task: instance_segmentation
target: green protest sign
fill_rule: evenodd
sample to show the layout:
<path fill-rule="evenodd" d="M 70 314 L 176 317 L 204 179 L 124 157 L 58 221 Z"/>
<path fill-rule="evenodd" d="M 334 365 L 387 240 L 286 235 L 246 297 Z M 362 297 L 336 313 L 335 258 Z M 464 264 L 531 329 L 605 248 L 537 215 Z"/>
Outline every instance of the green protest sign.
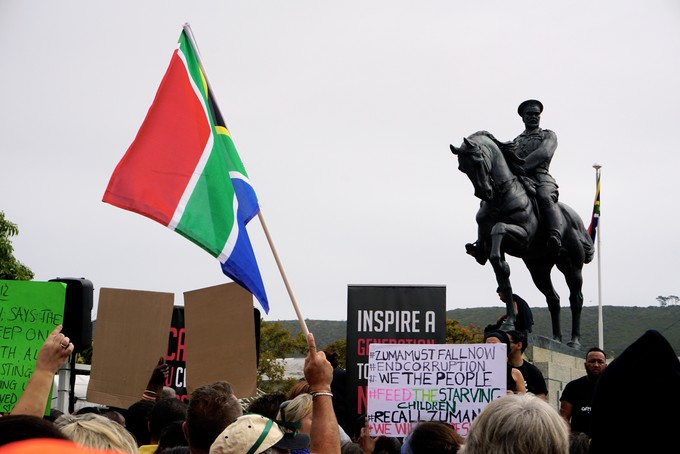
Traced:
<path fill-rule="evenodd" d="M 46 339 L 56 326 L 63 323 L 63 318 L 66 284 L 59 282 L 45 282 L 0 280 L 0 413 L 10 412 L 24 389 L 35 367 L 38 352 Z"/>

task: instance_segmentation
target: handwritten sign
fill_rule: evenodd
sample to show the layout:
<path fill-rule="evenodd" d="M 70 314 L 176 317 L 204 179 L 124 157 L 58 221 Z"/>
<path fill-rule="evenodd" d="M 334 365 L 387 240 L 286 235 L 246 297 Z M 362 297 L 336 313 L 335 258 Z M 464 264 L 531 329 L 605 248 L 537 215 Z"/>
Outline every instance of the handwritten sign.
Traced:
<path fill-rule="evenodd" d="M 0 280 L 0 413 L 10 412 L 18 400 L 35 368 L 38 352 L 46 339 L 56 326 L 63 323 L 63 318 L 66 284 L 57 282 L 14 281 Z"/>
<path fill-rule="evenodd" d="M 457 344 L 411 345 L 371 344 L 369 352 L 368 399 L 368 418 L 371 436 L 403 437 L 411 432 L 412 424 L 421 421 L 438 421 L 452 424 L 461 436 L 466 436 L 471 422 L 489 402 L 506 394 L 507 353 L 505 344 Z"/>

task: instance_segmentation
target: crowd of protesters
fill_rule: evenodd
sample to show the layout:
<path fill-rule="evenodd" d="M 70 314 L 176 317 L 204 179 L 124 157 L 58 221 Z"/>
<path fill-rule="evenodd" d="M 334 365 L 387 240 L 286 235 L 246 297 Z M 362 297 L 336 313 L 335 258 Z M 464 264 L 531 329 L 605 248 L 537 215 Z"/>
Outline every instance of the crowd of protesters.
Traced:
<path fill-rule="evenodd" d="M 680 404 L 680 363 L 668 341 L 656 331 L 648 331 L 608 365 L 604 351 L 592 347 L 585 355 L 586 376 L 568 383 L 563 392 L 559 411 L 546 402 L 547 387 L 540 372 L 524 379 L 528 383 L 488 404 L 474 420 L 466 436 L 462 437 L 451 424 L 433 421 L 416 421 L 407 437 L 371 437 L 367 418 L 360 419 L 360 429 L 355 431 L 344 408 L 345 396 L 338 396 L 339 380 L 345 381 L 332 355 L 317 350 L 313 335 L 307 336 L 309 352 L 305 360 L 304 377 L 287 395 L 279 393 L 261 395 L 246 406 L 236 397 L 230 383 L 222 381 L 204 385 L 192 391 L 186 403 L 176 398 L 163 389 L 168 367 L 160 359 L 140 400 L 126 409 L 85 407 L 72 414 L 44 414 L 54 375 L 73 351 L 73 345 L 58 326 L 48 337 L 38 353 L 35 370 L 10 415 L 0 416 L 0 454 L 64 453 L 195 454 L 308 454 L 355 453 L 359 454 L 546 453 L 650 452 L 667 448 L 679 423 L 676 410 Z M 508 381 L 512 372 L 527 369 L 521 355 L 526 347 L 526 332 L 486 332 L 485 337 L 506 343 L 508 350 Z M 624 426 L 639 431 L 636 437 L 621 431 Z M 339 399 L 344 405 L 333 405 Z"/>

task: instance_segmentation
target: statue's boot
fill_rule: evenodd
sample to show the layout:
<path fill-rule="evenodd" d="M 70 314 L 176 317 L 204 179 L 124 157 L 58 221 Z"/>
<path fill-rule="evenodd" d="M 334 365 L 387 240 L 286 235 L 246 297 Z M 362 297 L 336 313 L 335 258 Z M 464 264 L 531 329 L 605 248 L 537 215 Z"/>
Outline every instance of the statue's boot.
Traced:
<path fill-rule="evenodd" d="M 474 257 L 477 262 L 482 265 L 486 264 L 487 258 L 484 253 L 484 248 L 480 246 L 478 241 L 473 243 L 468 243 L 465 245 L 466 253 Z"/>
<path fill-rule="evenodd" d="M 547 246 L 548 250 L 555 254 L 559 253 L 561 246 L 561 233 L 560 226 L 561 222 L 557 204 L 552 203 L 542 205 L 542 216 L 548 235 Z"/>
<path fill-rule="evenodd" d="M 561 247 L 561 237 L 558 232 L 551 232 L 551 233 L 547 241 L 547 248 L 551 251 L 555 252 L 559 252 L 559 251 Z"/>

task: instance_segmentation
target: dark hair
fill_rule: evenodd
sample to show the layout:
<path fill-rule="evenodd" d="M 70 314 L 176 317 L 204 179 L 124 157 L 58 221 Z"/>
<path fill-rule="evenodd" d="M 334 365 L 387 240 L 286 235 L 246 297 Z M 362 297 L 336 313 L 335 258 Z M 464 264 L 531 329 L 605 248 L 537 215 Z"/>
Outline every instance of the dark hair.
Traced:
<path fill-rule="evenodd" d="M 365 451 L 363 449 L 358 443 L 352 442 L 348 442 L 341 445 L 341 454 L 364 454 Z"/>
<path fill-rule="evenodd" d="M 247 407 L 246 412 L 259 414 L 271 419 L 275 419 L 279 410 L 280 404 L 287 400 L 285 394 L 281 393 L 268 393 L 260 396 L 251 402 Z"/>
<path fill-rule="evenodd" d="M 242 415 L 242 409 L 239 402 L 234 395 L 231 385 L 224 380 L 210 384 L 204 385 L 194 390 L 190 395 L 186 420 L 186 433 L 190 446 L 207 451 L 218 436 L 224 429 Z"/>
<path fill-rule="evenodd" d="M 528 342 L 527 337 L 522 331 L 516 330 L 509 330 L 511 331 L 507 331 L 507 335 L 511 337 L 512 339 L 512 343 L 517 343 L 521 342 L 522 344 L 521 351 L 523 354 L 528 345 Z"/>
<path fill-rule="evenodd" d="M 178 446 L 188 446 L 188 442 L 185 437 L 182 426 L 183 426 L 184 420 L 179 420 L 168 423 L 161 431 L 158 441 L 158 450 L 167 449 Z"/>
<path fill-rule="evenodd" d="M 101 416 L 103 416 L 115 422 L 124 427 L 125 427 L 125 418 L 123 414 L 115 410 L 106 410 L 101 413 Z"/>
<path fill-rule="evenodd" d="M 46 438 L 68 440 L 68 437 L 65 435 L 50 421 L 40 417 L 29 415 L 9 415 L 0 418 L 0 446 L 17 441 L 38 438 Z"/>
<path fill-rule="evenodd" d="M 351 433 L 347 432 L 351 439 L 358 439 L 361 434 L 361 430 L 365 425 L 367 414 L 362 414 L 357 416 L 352 423 L 350 427 Z"/>
<path fill-rule="evenodd" d="M 148 417 L 149 424 L 149 431 L 152 439 L 157 440 L 160 438 L 161 432 L 165 427 L 174 421 L 183 421 L 186 419 L 187 411 L 187 403 L 175 398 L 167 398 L 157 401 L 151 410 Z"/>
<path fill-rule="evenodd" d="M 446 423 L 429 421 L 419 423 L 414 427 L 409 440 L 409 446 L 414 454 L 447 454 L 456 453 L 464 442 L 463 438 L 457 432 L 454 427 Z"/>
<path fill-rule="evenodd" d="M 591 347 L 591 348 L 587 350 L 585 357 L 587 359 L 589 353 L 594 352 L 599 352 L 603 354 L 606 360 L 607 356 L 606 353 L 601 349 L 598 347 Z"/>
<path fill-rule="evenodd" d="M 133 436 L 137 442 L 138 446 L 150 444 L 150 436 L 148 428 L 148 416 L 155 402 L 140 400 L 131 405 L 126 412 L 125 421 L 125 427 Z"/>
<path fill-rule="evenodd" d="M 158 447 L 154 454 L 190 454 L 190 448 L 187 446 L 173 446 L 175 447 L 163 448 Z"/>
<path fill-rule="evenodd" d="M 93 413 L 101 415 L 103 411 L 104 410 L 108 410 L 108 409 L 95 406 L 86 406 L 79 409 L 72 414 L 76 415 L 80 415 L 84 414 Z"/>
<path fill-rule="evenodd" d="M 376 441 L 374 447 L 373 454 L 400 454 L 401 450 L 402 443 L 398 438 L 392 437 L 380 436 Z"/>
<path fill-rule="evenodd" d="M 53 407 L 50 411 L 49 415 L 45 415 L 43 418 L 51 422 L 54 422 L 60 416 L 64 414 L 62 411 L 54 408 Z"/>

